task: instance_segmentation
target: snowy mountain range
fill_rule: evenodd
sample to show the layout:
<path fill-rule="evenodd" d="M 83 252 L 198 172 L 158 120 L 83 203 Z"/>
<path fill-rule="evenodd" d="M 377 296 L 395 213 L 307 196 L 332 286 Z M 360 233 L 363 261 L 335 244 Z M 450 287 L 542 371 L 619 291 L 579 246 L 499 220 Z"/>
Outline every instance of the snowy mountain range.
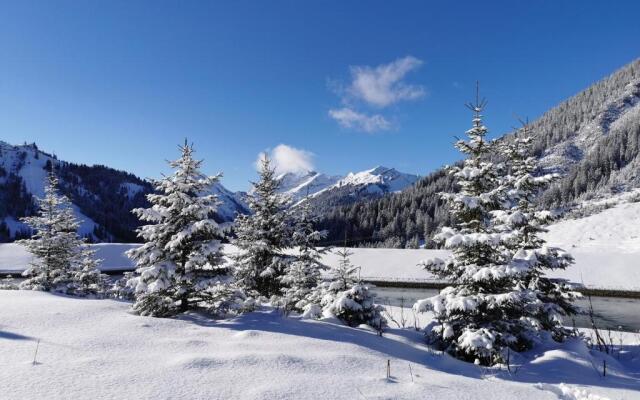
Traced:
<path fill-rule="evenodd" d="M 534 137 L 534 150 L 545 169 L 560 172 L 564 177 L 543 194 L 541 201 L 544 206 L 569 209 L 584 201 L 630 190 L 640 186 L 640 104 L 640 60 L 636 60 L 552 109 L 530 124 Z M 350 237 L 367 239 L 388 247 L 402 247 L 420 242 L 433 233 L 450 218 L 438 195 L 442 191 L 454 190 L 452 177 L 441 169 L 423 178 L 384 167 L 376 168 L 343 176 L 332 176 L 313 171 L 280 175 L 281 193 L 291 196 L 292 204 L 297 204 L 308 195 L 315 209 L 325 217 L 322 226 L 330 232 L 329 240 L 342 240 L 346 230 Z M 0 141 L 0 241 L 7 241 L 28 234 L 18 218 L 35 212 L 34 196 L 42 196 L 44 179 L 47 169 L 55 168 L 61 182 L 63 192 L 71 198 L 77 216 L 83 221 L 80 233 L 96 241 L 136 241 L 134 230 L 140 224 L 130 210 L 147 205 L 145 195 L 153 190 L 150 183 L 129 173 L 98 165 L 90 166 L 59 161 L 55 156 L 42 151 L 34 144 L 14 146 Z M 247 194 L 243 192 L 231 192 L 220 184 L 213 189 L 222 202 L 218 220 L 231 221 L 239 213 L 248 213 Z"/>
<path fill-rule="evenodd" d="M 335 185 L 341 178 L 340 176 L 331 176 L 313 171 L 294 173 L 290 172 L 279 175 L 276 179 L 279 181 L 280 187 L 279 192 L 288 196 L 294 204 L 304 199 L 307 195 L 312 196 L 319 192 Z"/>
<path fill-rule="evenodd" d="M 418 180 L 419 176 L 400 172 L 393 168 L 379 166 L 372 169 L 356 173 L 351 172 L 345 176 L 331 176 L 313 171 L 301 173 L 286 173 L 277 177 L 281 185 L 280 192 L 289 196 L 294 204 L 304 200 L 307 195 L 317 204 L 321 199 L 340 198 L 345 202 L 351 202 L 373 197 L 378 197 L 384 194 L 398 192 L 412 185 Z"/>
<path fill-rule="evenodd" d="M 56 156 L 42 151 L 35 144 L 13 145 L 0 141 L 0 241 L 8 241 L 29 235 L 28 227 L 19 221 L 22 216 L 34 214 L 36 207 L 35 197 L 43 197 L 45 176 L 53 167 L 60 179 L 61 189 L 72 201 L 76 217 L 82 221 L 79 233 L 92 241 L 121 242 L 136 242 L 135 230 L 140 224 L 130 211 L 134 208 L 147 206 L 145 195 L 153 190 L 151 183 L 132 174 L 100 165 L 88 166 L 58 160 Z M 291 173 L 280 175 L 281 193 L 291 196 L 293 205 L 304 199 L 307 194 L 320 204 L 328 199 L 343 204 L 402 190 L 418 180 L 419 176 L 401 173 L 391 168 L 377 167 L 360 173 L 351 173 L 345 176 L 330 176 L 313 171 L 295 174 Z M 237 215 L 250 213 L 247 203 L 247 192 L 232 192 L 219 183 L 211 189 L 221 202 L 218 211 L 217 219 L 222 222 L 233 221 Z"/>

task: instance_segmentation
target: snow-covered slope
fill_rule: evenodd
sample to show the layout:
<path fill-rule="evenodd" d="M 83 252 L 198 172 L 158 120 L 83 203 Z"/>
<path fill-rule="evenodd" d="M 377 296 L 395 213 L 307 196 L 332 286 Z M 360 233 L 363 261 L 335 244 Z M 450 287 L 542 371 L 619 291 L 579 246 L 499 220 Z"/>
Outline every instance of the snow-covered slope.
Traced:
<path fill-rule="evenodd" d="M 354 203 L 359 201 L 375 199 L 381 197 L 386 194 L 399 192 L 409 187 L 418 181 L 419 176 L 400 172 L 393 168 L 379 166 L 372 169 L 356 173 L 350 173 L 333 184 L 321 190 L 316 191 L 311 197 L 314 207 L 320 211 L 327 211 L 336 206 Z"/>
<path fill-rule="evenodd" d="M 89 245 L 96 251 L 95 258 L 102 260 L 100 268 L 103 271 L 118 271 L 133 270 L 135 267 L 133 261 L 126 256 L 125 252 L 140 245 L 138 244 L 103 243 Z M 19 275 L 28 265 L 32 260 L 32 255 L 23 246 L 13 243 L 0 244 L 0 273 L 5 274 L 12 274 Z"/>
<path fill-rule="evenodd" d="M 501 369 L 486 369 L 454 359 L 426 347 L 422 332 L 390 328 L 381 338 L 369 329 L 348 327 L 333 321 L 312 321 L 283 317 L 282 313 L 267 308 L 231 320 L 215 321 L 194 314 L 177 319 L 142 317 L 127 312 L 131 304 L 122 301 L 81 299 L 29 291 L 0 291 L 0 348 L 3 354 L 0 369 L 1 398 L 6 400 L 41 399 L 244 399 L 297 399 L 347 399 L 534 400 L 639 399 L 640 384 L 633 374 L 638 373 L 637 339 L 630 335 L 620 334 L 627 351 L 618 359 L 590 351 L 578 340 L 538 345 L 535 351 L 512 357 L 512 366 L 519 365 L 517 374 Z M 596 368 L 607 361 L 607 378 L 600 377 Z M 391 366 L 391 378 L 385 378 L 387 364 Z"/>
<path fill-rule="evenodd" d="M 339 176 L 331 176 L 313 171 L 307 171 L 309 172 L 295 173 L 287 173 L 279 175 L 277 178 L 280 184 L 280 192 L 290 197 L 292 202 L 294 204 L 305 198 L 308 194 L 310 196 L 320 191 L 332 186 L 341 179 Z"/>
<path fill-rule="evenodd" d="M 563 248 L 571 253 L 576 261 L 575 265 L 565 271 L 560 271 L 554 274 L 558 277 L 565 278 L 578 283 L 583 283 L 589 287 L 604 287 L 614 289 L 623 289 L 640 290 L 640 221 L 640 202 L 624 202 L 599 213 L 582 218 L 564 220 L 552 225 L 545 236 L 549 243 Z"/>
<path fill-rule="evenodd" d="M 26 192 L 27 193 L 37 197 L 44 197 L 44 185 L 47 172 L 46 165 L 58 165 L 59 161 L 49 154 L 39 151 L 35 145 L 29 145 L 13 146 L 1 141 L 0 142 L 0 168 L 3 172 L 0 176 L 0 184 L 7 183 L 10 175 L 14 175 L 20 178 Z M 98 224 L 82 212 L 82 210 L 75 204 L 73 210 L 77 218 L 82 221 L 78 231 L 81 236 L 88 236 L 97 239 L 93 233 Z M 14 236 L 17 232 L 26 230 L 28 228 L 16 219 L 16 216 L 6 215 L 0 218 L 0 220 L 4 221 L 9 229 L 10 236 Z"/>
<path fill-rule="evenodd" d="M 333 186 L 337 188 L 350 187 L 355 191 L 365 191 L 371 193 L 388 193 L 400 191 L 416 182 L 420 176 L 410 174 L 402 173 L 393 168 L 379 166 L 372 169 L 357 173 L 350 173 Z"/>

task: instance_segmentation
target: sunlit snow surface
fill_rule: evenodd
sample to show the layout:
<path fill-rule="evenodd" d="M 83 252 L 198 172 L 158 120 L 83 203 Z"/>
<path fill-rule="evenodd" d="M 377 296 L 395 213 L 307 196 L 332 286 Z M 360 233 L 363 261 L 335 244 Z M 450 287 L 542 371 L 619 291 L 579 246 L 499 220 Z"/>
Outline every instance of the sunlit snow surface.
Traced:
<path fill-rule="evenodd" d="M 160 319 L 136 316 L 127 312 L 130 304 L 111 300 L 86 300 L 28 291 L 0 291 L 0 391 L 2 399 L 63 399 L 76 398 L 109 399 L 454 399 L 625 399 L 640 399 L 637 337 L 625 334 L 625 352 L 621 359 L 607 358 L 608 374 L 605 379 L 596 372 L 604 356 L 590 352 L 577 341 L 558 346 L 543 343 L 536 351 L 514 359 L 514 365 L 521 364 L 517 373 L 484 368 L 458 361 L 429 349 L 423 344 L 421 334 L 411 329 L 389 329 L 382 338 L 366 328 L 349 328 L 333 321 L 308 321 L 284 317 L 276 311 L 265 309 L 231 320 L 217 322 L 192 314 L 178 319 Z M 387 359 L 391 366 L 391 379 L 386 379 Z M 559 397 L 565 391 L 582 397 Z"/>

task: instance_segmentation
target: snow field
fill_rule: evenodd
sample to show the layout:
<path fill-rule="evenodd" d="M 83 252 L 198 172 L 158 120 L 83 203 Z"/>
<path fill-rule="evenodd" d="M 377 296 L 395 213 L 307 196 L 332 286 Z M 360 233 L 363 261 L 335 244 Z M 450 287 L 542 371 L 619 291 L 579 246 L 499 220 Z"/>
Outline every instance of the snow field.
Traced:
<path fill-rule="evenodd" d="M 551 245 L 561 247 L 570 252 L 575 258 L 575 264 L 564 271 L 556 271 L 551 276 L 570 280 L 591 288 L 633 290 L 640 290 L 640 265 L 637 261 L 640 257 L 640 202 L 629 202 L 620 204 L 596 214 L 584 218 L 564 220 L 552 225 L 545 237 Z M 450 252 L 444 250 L 380 249 L 353 248 L 351 260 L 354 265 L 361 267 L 361 277 L 365 279 L 408 282 L 413 281 L 433 281 L 435 278 L 417 266 L 420 261 L 432 257 L 446 258 Z M 102 270 L 111 270 L 134 269 L 133 264 L 123 253 L 137 244 L 97 244 L 97 257 L 104 260 Z M 21 272 L 30 261 L 30 256 L 23 248 L 14 244 L 0 244 L 0 271 Z M 339 257 L 333 252 L 329 252 L 323 256 L 323 262 L 328 265 L 335 265 Z M 224 247 L 227 254 L 235 252 L 235 247 L 229 245 Z"/>
<path fill-rule="evenodd" d="M 535 353 L 523 355 L 524 364 L 516 375 L 482 368 L 443 356 L 425 347 L 420 333 L 410 329 L 389 329 L 382 338 L 366 328 L 349 328 L 332 321 L 313 321 L 285 318 L 276 311 L 265 309 L 225 321 L 215 321 L 196 315 L 189 315 L 176 319 L 158 319 L 128 314 L 129 303 L 110 300 L 88 300 L 27 291 L 0 291 L 0 391 L 3 399 L 66 399 L 70 398 L 185 399 L 457 399 L 640 399 L 638 356 L 627 355 L 620 361 L 608 357 L 608 378 L 600 378 L 592 367 L 601 361 L 578 342 L 572 342 L 560 347 L 540 346 Z M 391 364 L 391 380 L 385 378 L 387 359 Z M 629 343 L 636 339 L 636 351 L 640 341 L 629 335 Z M 38 351 L 35 366 L 33 362 L 36 347 Z M 579 393 L 572 398 L 565 393 Z"/>

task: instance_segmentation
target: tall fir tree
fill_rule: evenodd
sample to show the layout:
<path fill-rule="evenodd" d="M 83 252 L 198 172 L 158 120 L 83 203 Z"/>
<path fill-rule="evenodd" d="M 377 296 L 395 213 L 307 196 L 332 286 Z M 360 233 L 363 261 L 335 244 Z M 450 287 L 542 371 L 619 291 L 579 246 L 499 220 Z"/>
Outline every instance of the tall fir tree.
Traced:
<path fill-rule="evenodd" d="M 16 241 L 25 247 L 33 256 L 33 260 L 23 274 L 27 279 L 20 284 L 21 289 L 52 291 L 82 295 L 97 294 L 103 291 L 105 286 L 105 277 L 98 271 L 99 261 L 94 259 L 92 251 L 88 249 L 77 233 L 79 223 L 74 214 L 70 200 L 59 191 L 59 182 L 52 170 L 47 174 L 43 199 L 37 199 L 38 209 L 37 215 L 23 218 L 22 221 L 29 226 L 34 233 L 31 238 Z M 95 278 L 95 286 L 85 286 L 86 280 L 80 279 L 87 274 L 92 274 Z"/>
<path fill-rule="evenodd" d="M 327 268 L 320 259 L 325 250 L 317 247 L 319 242 L 326 236 L 326 232 L 316 230 L 315 226 L 318 220 L 317 216 L 313 214 L 308 195 L 304 202 L 299 205 L 295 211 L 292 239 L 291 245 L 297 248 L 298 253 L 295 258 L 286 268 L 281 280 L 284 286 L 282 302 L 286 310 L 303 311 L 310 302 L 313 291 L 322 280 L 321 271 Z"/>
<path fill-rule="evenodd" d="M 279 183 L 275 175 L 275 170 L 271 165 L 271 160 L 265 155 L 260 159 L 259 181 L 253 184 L 253 192 L 249 199 L 251 214 L 238 216 L 235 228 L 236 238 L 234 242 L 239 251 L 234 257 L 235 264 L 234 271 L 237 284 L 246 291 L 255 295 L 268 298 L 281 296 L 283 287 L 282 279 L 292 258 L 283 252 L 290 245 L 290 232 L 285 211 L 289 199 L 278 193 Z"/>
<path fill-rule="evenodd" d="M 143 245 L 128 252 L 128 256 L 136 262 L 136 276 L 128 282 L 134 288 L 135 298 L 133 310 L 141 315 L 164 317 L 191 310 L 201 310 L 216 314 L 226 312 L 228 307 L 233 305 L 233 289 L 228 285 L 227 270 L 223 265 L 221 250 L 225 232 L 213 218 L 220 202 L 211 191 L 212 186 L 220 179 L 220 175 L 206 176 L 200 170 L 203 161 L 194 159 L 194 147 L 186 142 L 180 147 L 181 157 L 168 163 L 174 170 L 173 174 L 162 179 L 153 181 L 156 193 L 146 195 L 152 207 L 132 210 L 141 220 L 151 223 L 138 228 L 138 236 L 144 240 Z"/>
<path fill-rule="evenodd" d="M 556 340 L 561 340 L 571 332 L 562 325 L 563 317 L 578 312 L 572 302 L 578 295 L 565 282 L 548 278 L 545 273 L 552 270 L 565 269 L 573 263 L 571 255 L 559 248 L 546 245 L 540 234 L 546 232 L 545 226 L 557 216 L 549 210 L 541 210 L 536 207 L 537 199 L 550 183 L 560 178 L 558 174 L 543 174 L 538 165 L 538 161 L 533 155 L 531 146 L 533 141 L 526 123 L 518 135 L 514 135 L 513 140 L 503 140 L 500 150 L 508 168 L 507 173 L 502 177 L 503 197 L 507 205 L 506 210 L 494 212 L 494 215 L 499 228 L 510 234 L 507 246 L 514 267 L 522 272 L 515 277 L 515 288 L 522 292 L 523 306 L 523 329 L 531 336 L 536 336 L 539 331 L 550 331 Z"/>
<path fill-rule="evenodd" d="M 467 131 L 468 141 L 459 140 L 455 146 L 467 156 L 462 167 L 450 168 L 459 188 L 459 193 L 445 193 L 441 195 L 447 203 L 455 222 L 455 227 L 445 227 L 433 238 L 453 253 L 447 261 L 436 258 L 424 261 L 422 265 L 428 271 L 452 284 L 433 297 L 418 301 L 413 307 L 418 311 L 432 311 L 436 319 L 426 329 L 429 339 L 458 358 L 485 364 L 491 364 L 502 361 L 506 347 L 521 351 L 530 345 L 529 338 L 522 335 L 520 320 L 525 302 L 520 291 L 514 287 L 514 279 L 523 272 L 511 263 L 506 247 L 506 243 L 512 232 L 505 232 L 494 225 L 494 213 L 505 206 L 501 195 L 504 191 L 500 185 L 498 165 L 487 161 L 495 150 L 495 143 L 486 140 L 487 128 L 483 125 L 481 113 L 486 103 L 477 97 L 475 103 L 467 105 L 474 114 L 472 128 Z"/>

